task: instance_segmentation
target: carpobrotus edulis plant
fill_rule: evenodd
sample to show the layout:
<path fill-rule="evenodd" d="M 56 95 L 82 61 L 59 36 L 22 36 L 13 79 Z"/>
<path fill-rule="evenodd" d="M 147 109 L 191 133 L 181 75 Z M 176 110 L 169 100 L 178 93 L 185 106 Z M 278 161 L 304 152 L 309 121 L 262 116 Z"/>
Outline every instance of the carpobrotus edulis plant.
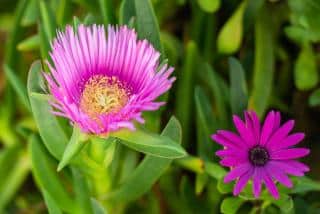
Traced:
<path fill-rule="evenodd" d="M 253 184 L 253 192 L 255 197 L 259 197 L 261 192 L 262 183 L 265 183 L 267 188 L 274 198 L 279 198 L 279 194 L 275 182 L 277 181 L 287 187 L 292 187 L 292 183 L 286 174 L 298 176 L 303 176 L 305 172 L 309 171 L 309 167 L 295 160 L 297 158 L 305 156 L 309 153 L 309 149 L 303 148 L 292 148 L 304 138 L 304 134 L 300 133 L 288 134 L 294 128 L 294 121 L 290 120 L 284 124 L 280 126 L 280 112 L 271 111 L 267 116 L 262 127 L 256 113 L 248 110 L 245 114 L 245 121 L 243 121 L 237 116 L 233 117 L 234 124 L 239 134 L 234 133 L 226 130 L 219 130 L 216 134 L 212 135 L 212 139 L 225 147 L 215 153 L 223 159 L 219 163 L 232 169 L 224 178 L 224 182 L 229 182 L 233 180 L 237 180 L 233 193 L 237 196 L 252 177 Z"/>

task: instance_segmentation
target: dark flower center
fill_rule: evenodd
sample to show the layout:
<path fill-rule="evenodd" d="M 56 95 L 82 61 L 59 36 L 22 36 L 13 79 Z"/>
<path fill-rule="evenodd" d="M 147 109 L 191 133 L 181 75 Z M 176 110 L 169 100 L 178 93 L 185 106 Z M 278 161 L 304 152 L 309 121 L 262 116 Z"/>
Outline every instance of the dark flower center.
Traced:
<path fill-rule="evenodd" d="M 263 166 L 268 162 L 269 158 L 269 154 L 267 150 L 263 147 L 258 146 L 251 148 L 249 152 L 249 159 L 252 164 L 256 166 Z"/>

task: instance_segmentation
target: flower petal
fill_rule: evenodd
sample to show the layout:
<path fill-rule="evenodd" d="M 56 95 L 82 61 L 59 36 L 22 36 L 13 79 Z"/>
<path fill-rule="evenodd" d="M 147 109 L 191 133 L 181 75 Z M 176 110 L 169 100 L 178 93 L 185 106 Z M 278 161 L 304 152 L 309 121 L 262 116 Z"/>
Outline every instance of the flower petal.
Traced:
<path fill-rule="evenodd" d="M 297 144 L 302 140 L 304 139 L 305 135 L 304 133 L 296 133 L 288 136 L 284 139 L 278 143 L 276 145 L 276 143 L 268 145 L 271 150 L 278 150 L 286 148 L 293 146 Z"/>
<path fill-rule="evenodd" d="M 240 177 L 251 169 L 251 165 L 249 163 L 245 163 L 243 164 L 239 164 L 241 165 L 237 166 L 230 171 L 224 178 L 224 182 L 227 183 L 231 181 L 236 179 L 236 178 Z"/>
<path fill-rule="evenodd" d="M 289 133 L 293 128 L 294 126 L 294 120 L 291 120 L 287 122 L 274 132 L 274 133 L 270 138 L 266 144 L 268 147 L 278 143 L 282 141 Z"/>
<path fill-rule="evenodd" d="M 254 145 L 254 137 L 252 132 L 245 124 L 238 116 L 234 115 L 233 117 L 233 121 L 238 132 L 243 140 L 249 145 Z"/>
<path fill-rule="evenodd" d="M 260 139 L 260 145 L 265 145 L 265 144 L 271 135 L 273 131 L 275 118 L 275 114 L 272 110 L 267 116 L 265 120 L 264 125 L 263 125 L 261 134 Z"/>
<path fill-rule="evenodd" d="M 278 170 L 280 169 L 274 167 L 274 165 L 267 164 L 266 169 L 267 170 L 269 175 L 278 181 L 285 186 L 290 188 L 294 185 L 292 183 L 286 174 L 281 170 Z"/>
<path fill-rule="evenodd" d="M 261 127 L 259 119 L 257 115 L 254 111 L 250 111 L 248 112 L 249 116 L 250 120 L 251 118 L 253 128 L 252 131 L 253 129 L 255 140 L 255 144 L 258 144 L 260 139 L 260 137 Z"/>
<path fill-rule="evenodd" d="M 305 148 L 291 148 L 293 149 L 288 149 L 275 151 L 270 154 L 272 160 L 285 160 L 299 158 L 308 155 L 310 152 L 310 150 Z"/>
<path fill-rule="evenodd" d="M 247 160 L 235 157 L 227 157 L 223 159 L 220 162 L 221 165 L 228 167 L 234 167 L 238 165 L 247 161 Z"/>
<path fill-rule="evenodd" d="M 272 165 L 279 170 L 283 170 L 285 173 L 297 176 L 303 176 L 306 168 L 300 168 L 295 165 L 292 160 L 280 161 L 273 160 L 268 163 L 270 165 Z"/>
<path fill-rule="evenodd" d="M 233 191 L 233 195 L 235 195 L 235 196 L 239 194 L 243 189 L 248 182 L 251 177 L 253 173 L 253 169 L 249 169 L 251 170 L 248 170 L 245 174 L 240 177 L 235 186 Z"/>
<path fill-rule="evenodd" d="M 265 172 L 264 171 L 263 179 L 266 186 L 268 190 L 275 199 L 279 199 L 279 193 L 275 184 L 269 175 Z"/>
<path fill-rule="evenodd" d="M 255 167 L 253 177 L 253 187 L 252 185 L 253 191 L 255 198 L 258 198 L 260 196 L 262 185 L 262 174 L 261 170 L 264 170 L 260 167 Z"/>

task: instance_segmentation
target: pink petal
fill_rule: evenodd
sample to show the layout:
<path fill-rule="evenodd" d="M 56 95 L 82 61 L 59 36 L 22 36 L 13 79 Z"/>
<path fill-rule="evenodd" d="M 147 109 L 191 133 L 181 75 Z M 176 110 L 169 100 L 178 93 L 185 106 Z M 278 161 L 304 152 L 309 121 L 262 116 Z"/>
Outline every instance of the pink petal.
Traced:
<path fill-rule="evenodd" d="M 289 165 L 291 165 L 291 166 L 301 170 L 303 172 L 308 172 L 310 169 L 308 166 L 298 161 L 294 160 L 288 160 L 285 162 Z"/>
<path fill-rule="evenodd" d="M 287 136 L 294 126 L 294 120 L 291 120 L 287 122 L 282 126 L 274 132 L 274 133 L 268 141 L 267 144 L 267 146 L 271 146 L 275 144 L 277 144 L 281 141 Z"/>
<path fill-rule="evenodd" d="M 279 193 L 276 186 L 270 177 L 267 173 L 264 173 L 263 179 L 265 183 L 268 190 L 275 199 L 279 199 Z"/>
<path fill-rule="evenodd" d="M 241 164 L 230 171 L 224 178 L 224 182 L 227 183 L 231 181 L 236 179 L 236 178 L 240 177 L 251 169 L 251 165 L 248 163 L 243 163 L 245 164 Z"/>
<path fill-rule="evenodd" d="M 261 167 L 255 167 L 253 177 L 253 191 L 255 198 L 258 198 L 260 196 L 262 185 L 262 178 Z"/>
<path fill-rule="evenodd" d="M 259 119 L 257 115 L 254 111 L 249 111 L 249 118 L 251 119 L 254 133 L 255 139 L 256 142 L 255 142 L 257 145 L 260 139 L 260 132 L 261 127 Z"/>
<path fill-rule="evenodd" d="M 235 186 L 233 191 L 233 195 L 235 195 L 235 196 L 239 194 L 245 186 L 251 177 L 253 172 L 253 169 L 249 169 L 251 170 L 248 170 L 245 174 L 240 177 Z"/>
<path fill-rule="evenodd" d="M 299 158 L 308 155 L 310 152 L 310 150 L 305 148 L 291 148 L 293 149 L 288 149 L 275 151 L 271 152 L 271 154 L 270 155 L 272 160 L 283 160 Z"/>
<path fill-rule="evenodd" d="M 234 157 L 227 157 L 223 159 L 220 162 L 221 165 L 228 167 L 234 167 L 242 163 L 246 162 L 246 160 Z"/>
<path fill-rule="evenodd" d="M 293 146 L 297 144 L 302 140 L 303 140 L 305 136 L 304 133 L 296 133 L 288 136 L 280 142 L 276 144 L 273 144 L 269 145 L 269 148 L 272 150 L 278 150 L 286 148 Z"/>
<path fill-rule="evenodd" d="M 250 129 L 246 127 L 245 123 L 237 116 L 235 114 L 233 117 L 233 121 L 235 125 L 238 132 L 243 140 L 249 145 L 254 145 L 254 138 Z"/>
<path fill-rule="evenodd" d="M 281 119 L 280 112 L 275 112 L 275 118 L 273 127 L 273 131 L 276 131 L 280 126 Z"/>
<path fill-rule="evenodd" d="M 234 157 L 238 157 L 243 159 L 247 157 L 247 153 L 242 150 L 228 149 L 223 149 L 225 150 L 220 150 L 215 153 L 217 156 L 221 157 L 225 157 L 229 156 Z"/>
<path fill-rule="evenodd" d="M 273 167 L 278 169 L 279 170 L 283 170 L 285 173 L 297 176 L 302 176 L 304 175 L 304 171 L 303 168 L 298 168 L 296 165 L 292 164 L 292 160 L 280 161 L 273 160 L 269 162 L 268 161 L 268 165 L 272 165 Z"/>
<path fill-rule="evenodd" d="M 274 167 L 274 165 L 269 165 L 269 163 L 266 167 L 267 170 L 269 175 L 278 181 L 285 186 L 290 188 L 294 185 L 292 183 L 286 174 L 281 170 L 278 170 L 280 169 Z"/>
<path fill-rule="evenodd" d="M 237 144 L 234 143 L 227 138 L 226 138 L 220 134 L 218 133 L 219 134 L 215 134 L 211 136 L 214 141 L 223 146 L 227 148 L 235 148 L 233 149 L 239 148 Z"/>
<path fill-rule="evenodd" d="M 263 125 L 261 134 L 260 139 L 260 145 L 265 145 L 265 144 L 271 135 L 273 131 L 275 116 L 275 114 L 272 110 L 267 116 L 265 120 L 264 125 Z"/>

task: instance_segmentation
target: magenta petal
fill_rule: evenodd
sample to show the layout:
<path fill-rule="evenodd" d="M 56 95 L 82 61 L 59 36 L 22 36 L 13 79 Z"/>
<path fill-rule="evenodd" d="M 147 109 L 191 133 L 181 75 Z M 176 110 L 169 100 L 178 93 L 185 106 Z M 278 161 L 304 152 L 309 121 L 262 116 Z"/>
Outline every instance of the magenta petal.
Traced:
<path fill-rule="evenodd" d="M 245 162 L 246 160 L 234 157 L 227 157 L 223 159 L 220 162 L 221 165 L 228 167 L 233 167 Z"/>
<path fill-rule="evenodd" d="M 275 116 L 275 114 L 272 110 L 267 116 L 265 120 L 264 125 L 263 125 L 261 134 L 260 139 L 260 145 L 265 145 L 265 144 L 271 135 L 273 131 Z"/>
<path fill-rule="evenodd" d="M 247 154 L 247 153 L 242 150 L 228 149 L 223 149 L 225 150 L 220 150 L 215 153 L 217 156 L 221 157 L 225 157 L 229 156 L 238 157 L 244 159 L 246 158 Z"/>
<path fill-rule="evenodd" d="M 254 138 L 250 129 L 247 128 L 245 124 L 238 116 L 234 115 L 233 117 L 233 121 L 235 125 L 237 130 L 241 137 L 247 144 L 252 145 L 254 144 Z"/>
<path fill-rule="evenodd" d="M 260 139 L 260 131 L 261 127 L 259 119 L 257 115 L 254 111 L 250 111 L 249 114 L 249 118 L 250 118 L 252 122 L 253 128 L 255 139 L 255 144 L 259 144 L 258 143 Z"/>
<path fill-rule="evenodd" d="M 273 128 L 273 131 L 275 131 L 280 127 L 281 117 L 280 112 L 275 112 L 275 116 Z"/>
<path fill-rule="evenodd" d="M 270 177 L 267 173 L 264 173 L 263 179 L 268 190 L 275 199 L 279 199 L 279 193 L 276 186 Z"/>
<path fill-rule="evenodd" d="M 294 126 L 294 120 L 291 120 L 287 122 L 282 126 L 274 132 L 274 133 L 268 141 L 267 144 L 268 147 L 273 145 L 276 144 L 277 144 L 281 141 L 287 136 Z"/>
<path fill-rule="evenodd" d="M 303 172 L 308 172 L 310 169 L 308 166 L 298 161 L 294 160 L 287 160 L 286 162 L 287 164 L 292 166 L 293 167 L 297 169 L 299 169 Z"/>
<path fill-rule="evenodd" d="M 239 194 L 245 186 L 251 177 L 252 175 L 253 169 L 249 169 L 251 170 L 248 170 L 245 174 L 240 177 L 235 186 L 233 191 L 233 195 L 235 195 L 235 196 Z"/>
<path fill-rule="evenodd" d="M 274 168 L 276 168 L 280 170 L 283 170 L 285 173 L 297 176 L 302 176 L 304 175 L 304 171 L 303 168 L 298 168 L 296 165 L 292 164 L 292 160 L 280 161 L 272 160 L 274 161 L 271 161 L 267 164 L 274 166 Z"/>
<path fill-rule="evenodd" d="M 251 166 L 249 163 L 243 163 L 245 164 L 241 164 L 230 171 L 224 178 L 224 182 L 227 183 L 231 181 L 236 179 L 236 178 L 240 177 L 244 174 L 249 170 L 250 170 Z"/>
<path fill-rule="evenodd" d="M 278 181 L 285 186 L 290 188 L 294 185 L 292 183 L 286 174 L 281 170 L 278 170 L 280 169 L 274 167 L 274 165 L 269 165 L 269 163 L 266 167 L 267 170 L 269 175 Z"/>
<path fill-rule="evenodd" d="M 248 146 L 238 135 L 230 131 L 224 130 L 219 130 L 217 133 L 230 141 L 235 145 L 241 148 L 247 148 Z"/>
<path fill-rule="evenodd" d="M 253 177 L 253 191 L 255 198 L 258 198 L 260 196 L 262 185 L 262 175 L 261 170 L 263 170 L 259 167 L 255 167 Z"/>
<path fill-rule="evenodd" d="M 278 143 L 274 143 L 268 146 L 272 150 L 278 150 L 286 148 L 293 146 L 297 144 L 302 140 L 303 140 L 305 136 L 304 133 L 296 133 L 288 136 L 280 142 Z"/>
<path fill-rule="evenodd" d="M 299 158 L 305 156 L 310 153 L 310 151 L 309 149 L 301 148 L 293 148 L 291 149 L 280 150 L 272 152 L 271 151 L 270 157 L 271 155 L 271 159 L 276 160 L 283 160 Z"/>
<path fill-rule="evenodd" d="M 238 146 L 236 143 L 234 143 L 229 139 L 220 134 L 219 135 L 219 131 L 218 134 L 215 134 L 211 136 L 214 141 L 223 146 L 229 148 L 239 148 L 239 144 Z"/>

